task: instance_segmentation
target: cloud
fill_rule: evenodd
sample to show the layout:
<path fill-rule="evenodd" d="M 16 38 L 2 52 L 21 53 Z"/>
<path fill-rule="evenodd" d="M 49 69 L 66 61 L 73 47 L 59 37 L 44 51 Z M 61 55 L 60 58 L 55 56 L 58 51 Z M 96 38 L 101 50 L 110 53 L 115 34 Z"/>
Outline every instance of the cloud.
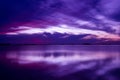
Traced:
<path fill-rule="evenodd" d="M 80 18 L 78 18 L 68 15 L 61 13 L 55 13 L 47 18 L 47 20 L 53 21 L 57 23 L 58 24 L 64 24 L 80 28 L 88 29 L 93 30 L 100 30 L 108 32 L 114 34 L 118 34 L 119 36 L 120 32 L 120 22 L 117 22 L 112 20 L 101 14 L 94 12 L 91 14 L 95 13 L 93 14 L 95 15 L 90 18 L 85 20 Z"/>
<path fill-rule="evenodd" d="M 6 35 L 16 35 L 25 34 L 29 35 L 38 34 L 48 33 L 52 34 L 56 33 L 67 34 L 75 35 L 88 34 L 94 35 L 97 37 L 95 38 L 101 39 L 116 40 L 114 41 L 119 40 L 120 40 L 120 36 L 118 35 L 109 33 L 104 31 L 98 30 L 92 30 L 88 29 L 78 28 L 76 27 L 63 24 L 56 26 L 50 26 L 46 28 L 36 28 L 25 26 L 19 26 L 18 28 L 14 29 L 18 31 L 11 32 L 7 32 Z"/>
<path fill-rule="evenodd" d="M 31 0 L 27 2 L 27 0 L 21 0 L 20 2 L 16 2 L 16 4 L 14 5 L 12 5 L 14 1 L 10 2 L 8 6 L 4 5 L 7 7 L 10 7 L 10 15 L 6 11 L 7 11 L 6 8 L 4 13 L 3 11 L 2 14 L 3 14 L 7 13 L 7 14 L 3 16 L 10 16 L 10 19 L 12 18 L 12 20 L 14 15 L 15 17 L 16 24 L 18 22 L 18 25 L 14 25 L 11 27 L 12 25 L 8 25 L 8 27 L 4 27 L 3 30 L 3 32 L 0 32 L 0 34 L 13 35 L 18 35 L 25 34 L 30 35 L 48 33 L 52 34 L 57 33 L 64 34 L 77 35 L 88 34 L 89 36 L 83 38 L 86 39 L 94 38 L 101 39 L 117 41 L 120 40 L 120 22 L 117 22 L 112 20 L 106 16 L 98 12 L 97 12 L 96 8 L 92 8 L 98 4 L 94 4 L 94 0 L 90 1 L 86 0 L 83 1 L 83 0 L 77 3 L 75 2 L 79 0 L 57 0 L 59 1 L 53 0 L 39 0 L 41 1 L 34 0 L 36 1 Z M 88 6 L 87 6 L 84 4 L 88 4 Z M 19 25 L 19 22 L 20 23 L 22 24 Z M 101 7 L 103 5 L 102 3 Z M 48 22 L 48 23 L 45 22 L 49 21 Z M 99 2 L 98 0 L 97 3 Z M 104 5 L 103 7 L 105 8 Z M 72 8 L 71 6 L 72 4 Z M 0 30 L 2 30 L 1 28 Z M 66 35 L 65 37 L 67 37 Z M 11 5 L 13 6 L 10 6 Z M 21 6 L 22 5 L 24 6 Z M 80 6 L 82 7 L 79 7 Z M 2 21 L 2 18 L 1 19 Z M 4 19 L 3 20 L 4 22 Z"/>
<path fill-rule="evenodd" d="M 117 21 L 120 21 L 120 4 L 119 6 L 120 1 L 118 0 L 101 0 L 99 3 L 99 7 L 100 5 L 99 9 L 101 13 L 110 18 Z"/>

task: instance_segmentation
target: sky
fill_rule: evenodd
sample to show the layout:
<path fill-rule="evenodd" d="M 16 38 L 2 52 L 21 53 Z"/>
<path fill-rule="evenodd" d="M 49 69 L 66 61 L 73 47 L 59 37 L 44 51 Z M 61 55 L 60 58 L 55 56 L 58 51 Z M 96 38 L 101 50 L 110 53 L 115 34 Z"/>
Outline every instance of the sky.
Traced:
<path fill-rule="evenodd" d="M 0 44 L 4 44 L 8 43 L 13 44 L 26 44 L 24 43 L 31 44 L 62 44 L 63 42 L 67 44 L 80 44 L 84 43 L 95 44 L 107 44 L 105 43 L 111 44 L 109 43 L 116 44 L 120 44 L 120 9 L 119 0 L 68 0 L 20 0 L 0 0 L 0 39 Z"/>

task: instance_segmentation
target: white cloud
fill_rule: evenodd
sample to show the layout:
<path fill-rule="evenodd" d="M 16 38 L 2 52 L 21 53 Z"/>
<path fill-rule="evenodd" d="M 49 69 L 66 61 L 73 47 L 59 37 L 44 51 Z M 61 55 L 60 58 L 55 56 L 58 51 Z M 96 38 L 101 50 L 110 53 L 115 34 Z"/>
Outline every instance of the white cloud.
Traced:
<path fill-rule="evenodd" d="M 120 40 L 120 36 L 115 34 L 109 33 L 104 31 L 98 30 L 92 30 L 88 29 L 78 28 L 76 27 L 63 24 L 63 25 L 54 26 L 50 26 L 46 28 L 37 28 L 29 27 L 27 26 L 23 27 L 23 31 L 21 26 L 18 27 L 18 31 L 13 32 L 9 32 L 5 34 L 8 35 L 13 35 L 26 34 L 30 35 L 35 34 L 41 34 L 47 32 L 45 33 L 49 33 L 53 34 L 57 32 L 58 33 L 64 34 L 67 33 L 65 34 L 77 35 L 86 34 L 95 35 L 96 37 L 97 38 L 102 39 L 102 38 L 106 39 L 115 40 Z"/>

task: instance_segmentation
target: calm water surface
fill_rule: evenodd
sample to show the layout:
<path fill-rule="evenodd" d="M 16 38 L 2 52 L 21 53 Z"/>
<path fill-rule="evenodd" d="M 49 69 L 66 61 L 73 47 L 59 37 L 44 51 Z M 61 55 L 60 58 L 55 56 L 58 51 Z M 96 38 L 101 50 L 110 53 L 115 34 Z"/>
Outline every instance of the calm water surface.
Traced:
<path fill-rule="evenodd" d="M 120 80 L 120 46 L 115 45 L 111 45 L 97 46 L 98 45 L 90 46 L 70 45 L 46 45 L 42 46 L 38 45 L 25 45 L 21 46 L 0 46 L 0 63 L 1 67 L 0 68 L 1 72 L 0 72 L 2 80 L 47 80 Z"/>

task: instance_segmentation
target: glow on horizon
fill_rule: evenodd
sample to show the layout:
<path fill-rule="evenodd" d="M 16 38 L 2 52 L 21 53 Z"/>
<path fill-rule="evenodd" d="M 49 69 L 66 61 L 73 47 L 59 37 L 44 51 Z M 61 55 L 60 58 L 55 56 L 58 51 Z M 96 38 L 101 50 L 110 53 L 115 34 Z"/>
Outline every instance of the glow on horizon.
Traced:
<path fill-rule="evenodd" d="M 95 30 L 87 29 L 79 28 L 72 26 L 72 27 L 68 25 L 63 24 L 63 25 L 54 26 L 50 26 L 46 28 L 36 28 L 25 26 L 20 26 L 17 28 L 14 29 L 19 31 L 11 32 L 7 32 L 6 35 L 16 35 L 25 34 L 29 35 L 36 34 L 48 33 L 53 34 L 57 32 L 57 33 L 66 34 L 64 33 L 74 35 L 88 34 L 96 36 L 95 38 L 102 39 L 107 39 L 111 40 L 116 41 L 120 40 L 120 36 L 116 34 L 109 33 L 105 31 L 99 30 Z"/>

